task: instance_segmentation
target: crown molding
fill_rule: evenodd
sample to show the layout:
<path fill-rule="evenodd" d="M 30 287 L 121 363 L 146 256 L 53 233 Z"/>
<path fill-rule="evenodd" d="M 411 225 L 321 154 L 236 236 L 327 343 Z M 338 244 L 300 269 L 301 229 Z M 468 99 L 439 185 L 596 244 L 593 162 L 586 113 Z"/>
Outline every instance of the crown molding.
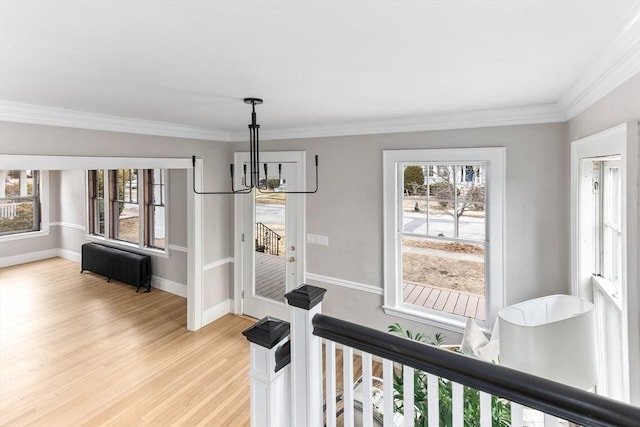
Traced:
<path fill-rule="evenodd" d="M 614 35 L 606 45 L 602 52 L 586 67 L 586 71 L 582 76 L 558 101 L 558 105 L 565 113 L 565 119 L 569 120 L 585 110 L 634 75 L 640 72 L 640 4 L 637 4 L 625 18 Z"/>
<path fill-rule="evenodd" d="M 606 45 L 601 54 L 588 65 L 585 72 L 567 92 L 555 103 L 509 108 L 483 110 L 374 121 L 365 121 L 317 126 L 273 129 L 262 129 L 260 137 L 264 140 L 293 139 L 428 131 L 546 123 L 563 122 L 576 116 L 640 71 L 640 4 L 638 4 L 624 20 L 615 35 Z M 194 127 L 183 125 L 99 114 L 0 100 L 0 120 L 4 121 L 97 130 L 225 142 L 246 141 L 246 131 L 235 131 Z"/>
<path fill-rule="evenodd" d="M 0 100 L 0 120 L 3 121 L 75 128 L 149 135 L 193 139 L 197 139 L 217 141 L 229 141 L 229 132 L 222 130 L 216 130 L 169 123 L 130 118 L 92 113 Z"/>
<path fill-rule="evenodd" d="M 414 132 L 472 128 L 562 122 L 566 120 L 563 111 L 555 104 L 542 104 L 531 106 L 497 109 L 473 111 L 388 120 L 356 122 L 334 125 L 276 129 L 262 129 L 260 133 L 261 140 L 295 139 L 300 138 L 347 136 Z M 230 141 L 246 141 L 246 131 L 230 133 Z"/>

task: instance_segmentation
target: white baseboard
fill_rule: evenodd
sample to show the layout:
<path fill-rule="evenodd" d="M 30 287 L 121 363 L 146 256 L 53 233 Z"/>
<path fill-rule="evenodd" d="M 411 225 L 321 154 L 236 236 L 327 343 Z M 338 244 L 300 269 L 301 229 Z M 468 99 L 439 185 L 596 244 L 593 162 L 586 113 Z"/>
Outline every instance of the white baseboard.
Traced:
<path fill-rule="evenodd" d="M 58 256 L 60 257 L 74 262 L 81 263 L 81 255 L 80 253 L 64 249 L 59 248 L 58 251 Z"/>
<path fill-rule="evenodd" d="M 12 266 L 27 263 L 42 260 L 50 258 L 58 257 L 60 249 L 56 248 L 40 251 L 27 253 L 13 256 L 5 257 L 0 258 L 0 268 Z"/>
<path fill-rule="evenodd" d="M 152 276 L 151 283 L 152 287 L 187 299 L 187 285 L 179 283 L 157 276 Z"/>
<path fill-rule="evenodd" d="M 383 295 L 383 289 L 369 285 L 353 282 L 331 277 L 310 273 L 305 273 L 306 280 L 311 280 L 325 283 L 329 284 L 343 287 L 355 290 L 366 292 L 378 295 Z"/>
<path fill-rule="evenodd" d="M 233 299 L 228 299 L 204 311 L 202 318 L 203 322 L 203 326 L 213 322 L 218 319 L 227 314 L 232 312 L 233 303 Z"/>

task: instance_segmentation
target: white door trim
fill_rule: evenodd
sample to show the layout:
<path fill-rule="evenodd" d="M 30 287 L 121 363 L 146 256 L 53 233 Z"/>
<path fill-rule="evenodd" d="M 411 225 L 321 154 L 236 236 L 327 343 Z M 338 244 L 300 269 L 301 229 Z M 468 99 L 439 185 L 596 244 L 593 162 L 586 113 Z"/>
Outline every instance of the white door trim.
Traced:
<path fill-rule="evenodd" d="M 622 319 L 623 334 L 625 338 L 623 359 L 629 370 L 627 376 L 630 381 L 628 393 L 632 404 L 640 404 L 640 309 L 637 305 L 640 295 L 638 279 L 640 274 L 638 241 L 640 237 L 639 229 L 638 202 L 640 186 L 639 175 L 638 122 L 628 122 L 571 143 L 571 294 L 587 298 L 591 298 L 590 285 L 591 272 L 587 267 L 580 265 L 580 249 L 585 230 L 581 229 L 579 208 L 581 201 L 579 190 L 580 168 L 582 159 L 605 157 L 618 154 L 621 158 L 622 186 L 622 243 L 623 249 L 621 290 L 626 314 Z"/>
<path fill-rule="evenodd" d="M 243 314 L 243 302 L 242 295 L 244 279 L 244 262 L 242 240 L 243 226 L 244 222 L 243 195 L 235 195 L 234 200 L 234 232 L 233 236 L 234 252 L 234 301 L 233 308 L 235 314 Z M 295 190 L 302 191 L 306 189 L 306 151 L 269 151 L 260 153 L 260 161 L 278 162 L 297 162 L 296 175 L 297 188 L 286 188 L 290 191 Z M 296 223 L 299 231 L 296 237 L 296 276 L 300 282 L 304 280 L 306 268 L 305 238 L 306 234 L 306 195 L 291 195 L 299 197 L 298 208 L 296 212 Z M 234 181 L 238 188 L 241 181 L 241 158 L 249 154 L 246 152 L 234 152 L 235 174 Z"/>
<path fill-rule="evenodd" d="M 0 169 L 75 170 L 133 168 L 148 169 L 185 169 L 187 173 L 187 195 L 188 247 L 187 261 L 188 265 L 187 296 L 187 329 L 194 331 L 203 326 L 203 244 L 202 235 L 203 227 L 202 196 L 195 195 L 193 191 L 191 174 L 192 164 L 192 158 L 127 158 L 89 156 L 85 157 L 65 156 L 21 155 L 0 155 Z M 196 187 L 202 188 L 202 159 L 197 159 Z"/>

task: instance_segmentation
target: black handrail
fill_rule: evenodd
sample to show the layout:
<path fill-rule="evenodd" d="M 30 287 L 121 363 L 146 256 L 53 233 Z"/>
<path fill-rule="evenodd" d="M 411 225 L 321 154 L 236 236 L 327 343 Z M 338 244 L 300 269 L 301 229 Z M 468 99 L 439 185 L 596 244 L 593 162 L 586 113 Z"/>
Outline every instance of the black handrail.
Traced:
<path fill-rule="evenodd" d="M 316 314 L 313 319 L 314 335 L 396 362 L 424 371 L 555 416 L 584 426 L 629 427 L 637 427 L 640 422 L 640 408 L 516 370 L 482 361 L 474 358 L 376 330 L 321 314 Z"/>
<path fill-rule="evenodd" d="M 278 256 L 279 256 L 279 241 L 281 240 L 282 236 L 281 236 L 261 222 L 256 222 L 256 251 Z"/>

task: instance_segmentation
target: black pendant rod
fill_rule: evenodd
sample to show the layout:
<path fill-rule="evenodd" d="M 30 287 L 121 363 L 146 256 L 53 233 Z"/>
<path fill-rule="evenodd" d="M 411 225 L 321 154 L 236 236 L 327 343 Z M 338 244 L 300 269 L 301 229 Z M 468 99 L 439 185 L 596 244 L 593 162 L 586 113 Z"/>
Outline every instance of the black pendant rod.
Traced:
<path fill-rule="evenodd" d="M 234 184 L 234 167 L 233 163 L 229 165 L 230 174 L 231 182 L 230 180 L 231 191 L 197 191 L 195 181 L 196 156 L 192 156 L 192 165 L 193 189 L 194 193 L 202 195 L 233 194 L 249 194 L 254 188 L 261 193 L 270 193 L 265 191 L 260 187 L 260 181 L 259 130 L 260 126 L 257 121 L 255 106 L 263 103 L 263 100 L 258 98 L 245 98 L 244 103 L 252 105 L 251 122 L 248 126 L 249 130 L 249 152 L 250 156 L 249 179 L 249 185 L 247 185 L 247 166 L 243 164 L 243 173 L 244 181 L 241 188 L 236 190 Z M 279 193 L 287 194 L 312 194 L 318 192 L 318 155 L 315 155 L 315 174 L 316 178 L 315 189 L 310 191 L 283 191 Z M 264 190 L 267 190 L 268 188 L 267 163 L 264 163 L 265 176 L 265 180 Z M 281 182 L 281 175 L 282 165 L 279 163 L 279 179 Z"/>

